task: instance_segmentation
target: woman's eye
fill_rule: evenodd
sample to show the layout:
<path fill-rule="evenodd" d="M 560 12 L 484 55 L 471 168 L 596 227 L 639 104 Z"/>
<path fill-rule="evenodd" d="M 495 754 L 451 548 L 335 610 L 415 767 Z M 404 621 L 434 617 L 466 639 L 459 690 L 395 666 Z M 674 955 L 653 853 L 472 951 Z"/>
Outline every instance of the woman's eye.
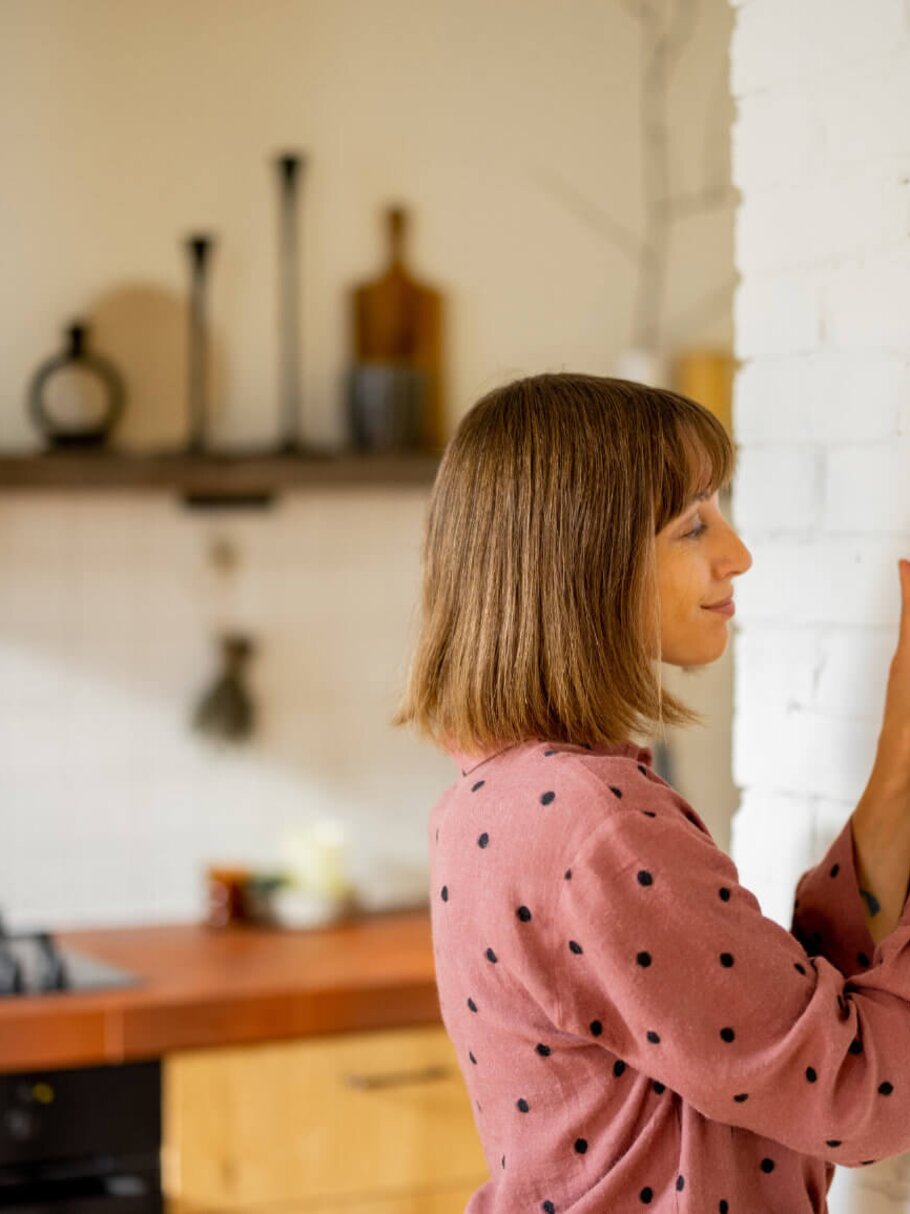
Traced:
<path fill-rule="evenodd" d="M 702 525 L 685 534 L 684 538 L 697 538 L 708 529 L 707 525 Z"/>

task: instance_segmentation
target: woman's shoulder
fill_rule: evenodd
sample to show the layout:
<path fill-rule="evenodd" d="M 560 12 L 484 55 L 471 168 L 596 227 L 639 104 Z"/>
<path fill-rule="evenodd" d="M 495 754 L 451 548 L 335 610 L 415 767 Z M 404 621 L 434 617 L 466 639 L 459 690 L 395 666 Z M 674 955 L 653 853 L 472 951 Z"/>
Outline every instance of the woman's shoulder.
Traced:
<path fill-rule="evenodd" d="M 485 755 L 452 754 L 458 765 L 458 779 L 449 791 L 459 802 L 465 799 L 478 806 L 491 800 L 502 806 L 540 807 L 549 811 L 546 819 L 529 822 L 523 814 L 512 820 L 521 830 L 545 821 L 572 835 L 583 834 L 600 824 L 606 813 L 627 811 L 642 812 L 657 816 L 681 814 L 707 834 L 707 828 L 689 803 L 653 768 L 652 748 L 628 742 L 605 747 L 535 740 L 510 745 Z"/>

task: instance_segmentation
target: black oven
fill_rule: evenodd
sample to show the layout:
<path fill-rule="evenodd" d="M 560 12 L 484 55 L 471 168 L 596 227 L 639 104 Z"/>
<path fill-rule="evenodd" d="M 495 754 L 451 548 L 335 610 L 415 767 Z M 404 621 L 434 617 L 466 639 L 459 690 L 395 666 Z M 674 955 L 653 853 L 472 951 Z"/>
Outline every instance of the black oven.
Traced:
<path fill-rule="evenodd" d="M 114 1065 L 0 1074 L 0 1209 L 6 1214 L 163 1214 L 160 1163 L 161 1139 L 161 1062 L 154 1060 Z"/>

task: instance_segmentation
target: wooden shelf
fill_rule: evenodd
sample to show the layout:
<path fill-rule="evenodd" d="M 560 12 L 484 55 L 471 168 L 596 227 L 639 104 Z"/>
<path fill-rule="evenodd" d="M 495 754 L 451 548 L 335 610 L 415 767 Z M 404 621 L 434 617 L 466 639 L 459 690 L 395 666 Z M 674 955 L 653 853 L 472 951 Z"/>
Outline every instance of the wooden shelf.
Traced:
<path fill-rule="evenodd" d="M 278 454 L 263 452 L 194 455 L 179 452 L 135 453 L 109 450 L 93 451 L 68 450 L 34 454 L 0 454 L 0 493 L 14 491 L 170 491 L 180 494 L 189 506 L 268 506 L 276 494 L 315 487 L 431 486 L 439 466 L 439 453 L 364 454 L 353 452 L 318 452 L 302 454 Z"/>

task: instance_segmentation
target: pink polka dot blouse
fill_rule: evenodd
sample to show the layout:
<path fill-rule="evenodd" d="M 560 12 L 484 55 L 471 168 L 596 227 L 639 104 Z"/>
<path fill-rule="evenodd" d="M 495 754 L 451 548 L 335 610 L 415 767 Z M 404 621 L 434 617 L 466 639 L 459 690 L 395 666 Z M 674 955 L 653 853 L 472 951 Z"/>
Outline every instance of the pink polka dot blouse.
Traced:
<path fill-rule="evenodd" d="M 662 1214 L 800 1214 L 823 1211 L 836 1165 L 856 1168 L 910 1150 L 910 902 L 898 927 L 876 947 L 866 927 L 849 820 L 820 862 L 799 879 L 790 932 L 768 917 L 691 806 L 652 769 L 652 749 L 631 743 L 607 749 L 532 740 L 484 756 L 449 751 L 459 775 L 433 806 L 428 829 L 432 934 L 441 1014 L 463 1074 L 490 1176 L 468 1203 L 467 1214 L 625 1214 L 647 1207 Z"/>

